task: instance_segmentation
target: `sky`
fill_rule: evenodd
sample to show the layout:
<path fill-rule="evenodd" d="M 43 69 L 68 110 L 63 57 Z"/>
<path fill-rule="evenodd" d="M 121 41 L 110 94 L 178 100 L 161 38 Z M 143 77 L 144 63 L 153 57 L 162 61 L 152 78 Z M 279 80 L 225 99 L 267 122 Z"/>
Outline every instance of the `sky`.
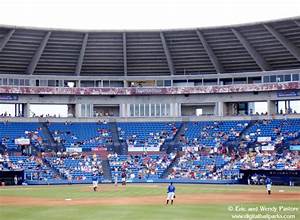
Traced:
<path fill-rule="evenodd" d="M 92 30 L 116 30 L 167 29 L 221 26 L 248 23 L 300 16 L 300 0 L 0 0 L 0 24 L 5 25 L 37 27 L 77 29 Z M 56 106 L 52 108 L 48 106 L 34 106 L 31 110 L 37 114 L 48 113 L 55 114 L 58 109 L 62 115 L 66 114 L 66 106 Z M 0 105 L 0 113 L 7 109 L 11 113 L 11 107 Z M 257 104 L 258 112 L 265 111 L 265 104 L 261 105 Z"/>
<path fill-rule="evenodd" d="M 215 26 L 245 23 L 300 16 L 300 0 L 0 0 L 0 9 L 1 7 L 0 20 L 1 24 L 23 26 L 79 29 L 96 30 L 161 29 L 166 29 Z"/>

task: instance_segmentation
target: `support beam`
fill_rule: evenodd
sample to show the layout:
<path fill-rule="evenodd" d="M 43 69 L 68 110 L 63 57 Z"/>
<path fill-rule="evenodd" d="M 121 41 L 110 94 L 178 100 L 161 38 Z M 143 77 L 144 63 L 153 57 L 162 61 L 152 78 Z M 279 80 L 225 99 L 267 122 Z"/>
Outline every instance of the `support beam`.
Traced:
<path fill-rule="evenodd" d="M 175 70 L 171 56 L 169 49 L 166 42 L 165 37 L 163 33 L 164 32 L 160 32 L 160 36 L 162 43 L 163 48 L 166 56 L 169 69 L 171 75 L 174 75 L 175 74 Z"/>
<path fill-rule="evenodd" d="M 40 44 L 40 45 L 36 51 L 29 64 L 27 68 L 26 73 L 31 75 L 33 74 L 38 63 L 43 52 L 50 37 L 51 33 L 52 32 L 47 32 L 47 33 L 44 37 Z"/>
<path fill-rule="evenodd" d="M 296 25 L 300 27 L 300 21 L 294 21 Z"/>
<path fill-rule="evenodd" d="M 2 52 L 2 51 L 12 36 L 15 31 L 15 29 L 13 29 L 9 31 L 4 37 L 0 43 L 0 52 Z"/>
<path fill-rule="evenodd" d="M 276 114 L 276 105 L 275 101 L 271 100 L 267 100 L 267 111 L 268 115 L 271 115 Z"/>
<path fill-rule="evenodd" d="M 220 102 L 216 102 L 215 105 L 216 111 L 216 115 L 222 117 L 226 114 L 225 109 L 225 103 L 222 101 L 218 101 Z"/>
<path fill-rule="evenodd" d="M 127 33 L 123 32 L 123 60 L 124 76 L 127 76 L 127 41 L 126 34 Z"/>
<path fill-rule="evenodd" d="M 23 117 L 28 118 L 30 117 L 30 103 L 26 102 L 28 103 L 24 103 L 23 106 Z"/>
<path fill-rule="evenodd" d="M 291 42 L 287 39 L 280 33 L 272 27 L 269 25 L 265 24 L 264 27 L 285 47 L 299 62 L 300 60 L 300 50 Z"/>
<path fill-rule="evenodd" d="M 87 32 L 84 36 L 83 40 L 82 45 L 78 59 L 75 72 L 76 76 L 80 76 L 82 66 L 84 58 L 86 48 L 88 39 L 88 34 Z"/>
<path fill-rule="evenodd" d="M 207 42 L 202 33 L 198 30 L 196 30 L 196 32 L 205 50 L 217 73 L 221 73 L 224 72 L 224 69 L 222 65 L 217 58 L 210 46 Z"/>
<path fill-rule="evenodd" d="M 254 60 L 261 69 L 261 70 L 266 71 L 271 70 L 271 68 L 267 62 L 264 59 L 247 40 L 240 32 L 235 29 L 231 29 L 234 34 L 236 37 L 248 52 L 249 54 Z"/>

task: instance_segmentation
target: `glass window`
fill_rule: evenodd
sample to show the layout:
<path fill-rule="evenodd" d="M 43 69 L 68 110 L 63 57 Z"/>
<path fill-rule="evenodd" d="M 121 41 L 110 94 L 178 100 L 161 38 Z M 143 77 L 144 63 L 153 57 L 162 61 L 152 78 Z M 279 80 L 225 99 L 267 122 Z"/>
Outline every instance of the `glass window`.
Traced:
<path fill-rule="evenodd" d="M 171 114 L 170 108 L 170 104 L 166 104 L 166 116 L 170 116 Z"/>
<path fill-rule="evenodd" d="M 166 87 L 170 87 L 171 85 L 171 80 L 165 80 L 164 83 L 165 88 Z"/>
<path fill-rule="evenodd" d="M 9 85 L 13 85 L 13 79 L 9 79 Z"/>
<path fill-rule="evenodd" d="M 96 87 L 102 87 L 102 81 L 96 81 Z"/>
<path fill-rule="evenodd" d="M 173 82 L 173 86 L 176 87 L 176 86 L 181 87 L 186 87 L 187 85 L 187 80 L 174 80 Z"/>
<path fill-rule="evenodd" d="M 204 79 L 203 81 L 203 85 L 217 85 L 218 84 L 218 80 L 216 79 Z M 220 85 L 225 85 L 223 80 L 220 80 Z M 232 83 L 232 78 L 231 81 Z"/>
<path fill-rule="evenodd" d="M 19 79 L 14 79 L 13 85 L 18 86 L 19 86 Z"/>
<path fill-rule="evenodd" d="M 291 75 L 284 75 L 284 81 L 291 81 Z"/>
<path fill-rule="evenodd" d="M 284 76 L 282 75 L 277 75 L 276 80 L 276 82 L 283 82 L 284 80 Z"/>
<path fill-rule="evenodd" d="M 151 116 L 155 116 L 155 104 L 151 104 Z"/>
<path fill-rule="evenodd" d="M 145 116 L 149 116 L 149 104 L 145 104 Z"/>
<path fill-rule="evenodd" d="M 59 80 L 58 83 L 59 88 L 60 87 L 64 87 L 64 81 L 63 80 Z"/>
<path fill-rule="evenodd" d="M 40 80 L 40 82 L 39 86 L 48 86 L 48 80 Z"/>
<path fill-rule="evenodd" d="M 130 104 L 130 116 L 134 116 L 134 104 Z"/>
<path fill-rule="evenodd" d="M 109 81 L 108 80 L 104 80 L 103 83 L 103 87 L 110 87 Z"/>
<path fill-rule="evenodd" d="M 299 74 L 294 74 L 292 75 L 293 81 L 299 81 Z"/>
<path fill-rule="evenodd" d="M 7 85 L 8 83 L 8 82 L 7 78 L 3 78 L 3 85 Z"/>
<path fill-rule="evenodd" d="M 81 104 L 81 117 L 85 117 L 85 104 Z"/>
<path fill-rule="evenodd" d="M 86 115 L 87 117 L 91 117 L 91 113 L 90 115 L 91 109 L 91 104 L 87 104 L 87 110 Z"/>
<path fill-rule="evenodd" d="M 2 78 L 0 78 L 0 85 L 2 85 Z"/>
<path fill-rule="evenodd" d="M 110 87 L 124 87 L 124 82 L 122 81 L 110 81 Z"/>
<path fill-rule="evenodd" d="M 165 113 L 166 107 L 165 109 L 165 104 L 161 104 L 161 116 L 165 116 L 166 115 Z"/>
<path fill-rule="evenodd" d="M 24 86 L 25 84 L 25 80 L 24 79 L 20 79 L 20 86 Z"/>
<path fill-rule="evenodd" d="M 264 84 L 265 83 L 269 83 L 270 81 L 270 76 L 264 76 L 263 79 Z"/>
<path fill-rule="evenodd" d="M 202 86 L 202 79 L 200 80 L 194 80 L 194 85 L 197 86 Z"/>
<path fill-rule="evenodd" d="M 144 108 L 145 110 L 144 105 L 146 104 L 140 104 L 140 116 L 144 116 L 145 115 L 144 112 Z"/>
<path fill-rule="evenodd" d="M 156 104 L 156 116 L 160 116 L 160 104 Z"/>
<path fill-rule="evenodd" d="M 29 86 L 29 79 L 26 79 L 25 82 L 25 86 Z"/>
<path fill-rule="evenodd" d="M 276 82 L 276 75 L 272 75 L 271 77 L 270 75 L 270 82 Z"/>
<path fill-rule="evenodd" d="M 163 80 L 157 80 L 157 86 L 159 87 L 163 87 L 164 86 L 163 83 L 164 83 Z"/>
<path fill-rule="evenodd" d="M 48 86 L 53 87 L 55 87 L 55 82 L 56 84 L 55 80 L 48 80 Z"/>
<path fill-rule="evenodd" d="M 139 115 L 139 104 L 135 104 L 135 116 L 138 117 Z"/>
<path fill-rule="evenodd" d="M 157 116 L 155 117 L 164 116 L 170 116 L 171 114 L 170 104 L 130 104 L 129 107 L 129 113 L 131 117 L 149 117 Z"/>

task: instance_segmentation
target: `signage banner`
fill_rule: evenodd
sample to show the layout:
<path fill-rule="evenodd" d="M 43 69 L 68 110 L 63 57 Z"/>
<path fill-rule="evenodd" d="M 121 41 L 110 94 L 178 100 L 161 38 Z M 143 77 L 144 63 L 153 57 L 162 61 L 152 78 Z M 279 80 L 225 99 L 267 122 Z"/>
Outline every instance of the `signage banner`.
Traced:
<path fill-rule="evenodd" d="M 290 148 L 290 150 L 295 151 L 300 151 L 300 145 L 291 145 Z"/>
<path fill-rule="evenodd" d="M 18 96 L 16 95 L 0 95 L 0 101 L 14 101 L 18 100 Z"/>
<path fill-rule="evenodd" d="M 271 137 L 257 137 L 257 141 L 260 142 L 270 142 L 271 141 Z"/>
<path fill-rule="evenodd" d="M 106 151 L 108 150 L 104 147 L 93 147 L 92 146 L 91 151 L 98 152 L 102 151 Z"/>
<path fill-rule="evenodd" d="M 78 147 L 74 148 L 68 147 L 70 148 L 66 148 L 66 152 L 78 152 L 78 153 L 82 152 L 82 148 L 76 148 Z"/>
<path fill-rule="evenodd" d="M 15 140 L 15 144 L 18 145 L 30 145 L 30 139 L 24 138 L 18 138 L 16 139 Z"/>
<path fill-rule="evenodd" d="M 278 91 L 277 94 L 278 97 L 294 97 L 299 95 L 298 92 L 299 91 L 295 91 L 291 90 L 293 91 L 285 90 L 287 91 Z"/>
<path fill-rule="evenodd" d="M 272 151 L 276 148 L 272 145 L 264 145 L 266 146 L 262 146 L 262 150 L 265 151 Z"/>
<path fill-rule="evenodd" d="M 160 151 L 160 148 L 158 147 L 136 147 L 130 146 L 129 148 L 128 146 L 128 151 L 131 152 L 135 152 L 150 151 L 158 151 L 156 152 Z"/>

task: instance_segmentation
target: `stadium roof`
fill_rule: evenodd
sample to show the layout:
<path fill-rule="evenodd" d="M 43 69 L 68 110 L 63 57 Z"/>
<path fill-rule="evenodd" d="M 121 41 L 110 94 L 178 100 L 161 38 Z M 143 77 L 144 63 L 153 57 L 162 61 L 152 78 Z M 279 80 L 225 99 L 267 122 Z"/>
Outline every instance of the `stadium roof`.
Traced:
<path fill-rule="evenodd" d="M 0 73 L 7 74 L 52 75 L 112 76 L 148 76 L 204 74 L 282 70 L 300 69 L 300 17 L 281 20 L 232 26 L 175 30 L 152 30 L 130 31 L 96 31 L 49 29 L 7 26 L 0 26 Z"/>

